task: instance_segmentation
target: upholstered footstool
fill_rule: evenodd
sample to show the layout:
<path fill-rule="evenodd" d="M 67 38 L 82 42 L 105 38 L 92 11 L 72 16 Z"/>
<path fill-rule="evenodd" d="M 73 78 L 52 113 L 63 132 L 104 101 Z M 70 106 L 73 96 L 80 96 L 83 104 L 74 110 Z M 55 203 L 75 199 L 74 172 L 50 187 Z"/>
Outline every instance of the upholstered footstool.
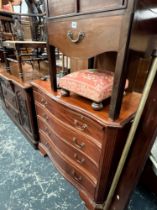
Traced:
<path fill-rule="evenodd" d="M 101 102 L 111 96 L 113 83 L 114 75 L 114 73 L 107 71 L 100 71 L 92 69 L 90 70 L 91 69 L 87 70 L 83 70 L 71 73 L 63 77 L 59 80 L 59 86 L 61 89 L 61 94 L 64 96 L 68 96 L 70 91 L 93 101 L 91 105 L 94 110 L 101 110 L 103 107 L 103 103 Z"/>

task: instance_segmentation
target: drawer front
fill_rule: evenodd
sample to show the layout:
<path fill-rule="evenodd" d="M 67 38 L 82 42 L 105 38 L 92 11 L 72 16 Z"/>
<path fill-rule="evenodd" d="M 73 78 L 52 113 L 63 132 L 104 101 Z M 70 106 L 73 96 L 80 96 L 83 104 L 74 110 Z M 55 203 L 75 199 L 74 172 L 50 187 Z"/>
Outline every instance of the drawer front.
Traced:
<path fill-rule="evenodd" d="M 43 118 L 38 117 L 38 121 L 39 129 L 40 130 L 45 133 L 45 134 L 56 147 L 61 151 L 68 157 L 73 161 L 80 167 L 81 167 L 83 171 L 85 171 L 86 174 L 89 174 L 89 177 L 97 178 L 98 174 L 98 163 L 94 162 L 92 158 L 87 156 L 88 155 L 84 153 L 80 150 L 76 148 L 63 137 L 65 136 L 59 136 L 56 130 L 51 130 L 50 126 L 41 119 Z M 62 127 L 59 128 L 64 132 Z M 55 121 L 53 121 L 53 124 L 55 124 Z M 40 140 L 42 137 L 41 135 L 41 137 Z"/>
<path fill-rule="evenodd" d="M 98 140 L 98 144 L 101 144 L 104 134 L 103 126 L 87 117 L 77 112 L 73 111 L 66 107 L 56 102 L 45 95 L 43 94 L 37 93 L 39 92 L 34 91 L 35 100 L 44 108 L 47 108 L 52 114 L 63 122 L 71 126 L 82 133 L 90 136 L 94 139 Z"/>
<path fill-rule="evenodd" d="M 55 21 L 51 20 L 48 21 L 48 35 L 49 43 L 60 49 L 62 53 L 70 57 L 79 57 L 83 59 L 95 56 L 104 52 L 111 51 L 118 51 L 120 38 L 121 27 L 123 16 L 120 15 L 118 16 L 92 17 L 87 19 L 88 18 L 81 19 L 71 18 L 67 20 L 62 21 L 62 20 Z M 78 39 L 77 43 L 72 42 Z"/>
<path fill-rule="evenodd" d="M 42 111 L 39 105 L 38 107 L 36 103 L 36 108 L 37 116 L 42 116 L 45 120 L 50 127 L 51 125 L 51 129 L 56 132 L 55 133 L 62 138 L 64 138 L 66 142 L 78 150 L 85 154 L 85 155 L 90 157 L 94 161 L 96 165 L 98 165 L 101 153 L 101 149 L 96 145 L 94 144 L 90 138 L 87 138 L 79 133 L 73 129 L 70 129 L 70 127 L 68 127 L 60 121 L 51 119 L 49 114 L 45 111 L 44 113 L 43 110 Z M 44 128 L 42 127 L 46 125 L 39 125 L 39 128 L 44 129 Z"/>
<path fill-rule="evenodd" d="M 41 138 L 41 142 L 45 147 L 51 159 L 53 159 L 57 165 L 57 168 L 60 169 L 64 176 L 67 177 L 66 174 L 68 175 L 70 179 L 69 181 L 73 181 L 71 182 L 78 188 L 83 188 L 87 191 L 88 189 L 89 194 L 93 196 L 95 191 L 96 185 L 74 164 L 69 161 L 64 154 L 63 155 L 53 143 L 48 140 L 49 139 L 44 137 L 46 136 L 40 133 Z"/>
<path fill-rule="evenodd" d="M 49 16 L 56 16 L 70 14 L 75 12 L 75 2 L 77 1 L 73 0 L 68 0 L 68 3 L 67 0 L 48 0 L 48 8 Z"/>
<path fill-rule="evenodd" d="M 4 98 L 16 109 L 17 109 L 16 97 L 14 93 L 9 90 L 6 89 L 4 85 L 2 85 L 2 89 Z"/>
<path fill-rule="evenodd" d="M 96 0 L 80 0 L 80 12 L 88 12 L 100 10 L 104 10 L 119 9 L 123 7 L 126 3 L 126 1 L 122 0 L 98 0 L 100 1 Z"/>
<path fill-rule="evenodd" d="M 48 0 L 48 8 L 49 16 L 58 16 L 70 14 L 74 14 L 82 12 L 94 12 L 100 10 L 108 11 L 109 10 L 114 10 L 122 8 L 126 5 L 126 1 L 128 0 L 91 0 L 77 0 L 79 1 L 71 0 Z"/>

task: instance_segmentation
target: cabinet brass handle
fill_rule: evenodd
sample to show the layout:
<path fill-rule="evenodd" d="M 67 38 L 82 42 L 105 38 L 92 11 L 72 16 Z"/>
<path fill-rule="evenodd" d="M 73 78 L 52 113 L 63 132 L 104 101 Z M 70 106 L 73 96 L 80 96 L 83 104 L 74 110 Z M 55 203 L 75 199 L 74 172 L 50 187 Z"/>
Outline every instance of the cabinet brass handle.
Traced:
<path fill-rule="evenodd" d="M 78 36 L 75 40 L 73 37 L 73 34 L 70 30 L 68 33 L 67 31 L 67 36 L 69 40 L 73 43 L 77 44 L 78 43 L 82 40 L 83 40 L 84 36 L 85 38 L 85 33 L 84 32 L 80 32 L 79 31 Z"/>
<path fill-rule="evenodd" d="M 46 106 L 47 105 L 47 101 L 42 98 L 41 101 L 42 105 Z"/>
<path fill-rule="evenodd" d="M 46 142 L 45 145 L 49 150 L 50 148 L 50 146 L 48 142 Z"/>
<path fill-rule="evenodd" d="M 43 114 L 43 118 L 47 121 L 49 120 L 49 117 L 45 114 Z"/>
<path fill-rule="evenodd" d="M 79 164 L 83 164 L 85 161 L 85 159 L 83 158 L 79 158 L 77 152 L 76 154 L 75 152 L 74 157 Z"/>
<path fill-rule="evenodd" d="M 45 133 L 50 137 L 51 137 L 51 133 L 47 127 L 45 127 Z"/>
<path fill-rule="evenodd" d="M 74 136 L 73 138 L 73 142 L 76 147 L 80 149 L 82 149 L 85 145 L 86 144 L 82 142 L 81 144 L 78 143 L 76 138 Z"/>
<path fill-rule="evenodd" d="M 82 176 L 78 176 L 75 171 L 74 168 L 71 173 L 74 179 L 79 182 L 82 181 Z"/>
<path fill-rule="evenodd" d="M 42 103 L 44 103 L 44 99 L 42 97 L 41 102 Z"/>
<path fill-rule="evenodd" d="M 85 124 L 79 125 L 81 124 L 77 121 L 79 120 L 74 120 L 74 124 L 77 129 L 81 131 L 83 131 L 88 127 L 87 124 Z"/>

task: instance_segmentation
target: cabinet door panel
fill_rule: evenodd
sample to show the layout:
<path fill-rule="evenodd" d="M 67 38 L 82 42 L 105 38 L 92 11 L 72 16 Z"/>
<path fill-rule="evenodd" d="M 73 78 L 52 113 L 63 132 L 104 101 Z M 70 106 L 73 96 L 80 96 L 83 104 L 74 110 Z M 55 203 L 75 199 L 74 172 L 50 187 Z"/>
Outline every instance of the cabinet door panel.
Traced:
<path fill-rule="evenodd" d="M 55 0 L 51 1 L 53 0 L 48 0 L 49 16 L 55 16 L 64 15 L 72 13 L 76 12 L 75 11 L 75 0 Z"/>
<path fill-rule="evenodd" d="M 97 10 L 101 10 L 106 9 L 104 10 L 116 9 L 120 8 L 124 5 L 126 1 L 122 0 L 98 0 L 100 1 L 96 0 L 80 0 L 80 12 L 91 11 Z"/>

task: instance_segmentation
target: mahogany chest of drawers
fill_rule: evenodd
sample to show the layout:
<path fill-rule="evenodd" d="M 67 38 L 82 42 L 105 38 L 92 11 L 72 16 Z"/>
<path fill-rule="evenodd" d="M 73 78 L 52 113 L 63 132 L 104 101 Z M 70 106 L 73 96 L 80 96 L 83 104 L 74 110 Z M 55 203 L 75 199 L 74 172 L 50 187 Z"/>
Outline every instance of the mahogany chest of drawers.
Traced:
<path fill-rule="evenodd" d="M 19 79 L 7 73 L 1 71 L 0 76 L 0 96 L 2 100 L 2 105 L 4 109 L 9 116 L 13 121 L 19 128 L 29 141 L 35 148 L 37 147 L 38 135 L 37 125 L 36 121 L 36 117 L 33 98 L 32 91 L 32 87 L 28 83 L 24 83 L 17 80 Z"/>
<path fill-rule="evenodd" d="M 122 107 L 123 113 L 117 121 L 113 121 L 109 119 L 107 114 L 108 106 L 103 111 L 97 112 L 90 107 L 90 103 L 87 99 L 82 100 L 77 96 L 75 96 L 68 98 L 61 97 L 59 92 L 52 92 L 50 82 L 46 81 L 34 81 L 32 83 L 39 130 L 39 149 L 43 155 L 48 155 L 62 175 L 74 185 L 79 191 L 81 198 L 85 201 L 86 205 L 89 209 L 102 209 L 103 204 L 116 167 L 123 147 L 125 142 L 128 131 L 130 127 L 130 122 L 136 110 L 139 99 L 139 94 L 133 93 L 126 96 Z"/>

